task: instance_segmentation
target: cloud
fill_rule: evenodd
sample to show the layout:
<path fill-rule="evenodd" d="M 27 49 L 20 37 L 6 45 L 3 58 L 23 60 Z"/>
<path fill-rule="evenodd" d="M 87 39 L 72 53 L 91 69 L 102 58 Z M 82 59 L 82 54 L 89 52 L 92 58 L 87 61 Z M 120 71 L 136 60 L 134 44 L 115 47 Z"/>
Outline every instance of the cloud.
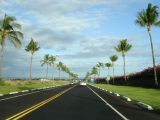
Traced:
<path fill-rule="evenodd" d="M 105 36 L 104 37 L 92 38 L 86 38 L 86 40 L 81 40 L 79 43 L 80 46 L 82 46 L 78 48 L 80 49 L 79 51 L 74 53 L 75 54 L 65 55 L 66 58 L 70 58 L 71 57 L 73 59 L 82 59 L 95 58 L 106 57 L 111 55 L 117 52 L 114 49 L 115 43 L 118 43 L 119 41 L 119 39 L 117 38 L 112 38 Z"/>
<path fill-rule="evenodd" d="M 116 17 L 117 21 L 120 19 L 119 15 L 124 14 L 130 9 L 131 5 L 144 4 L 150 0 L 131 0 L 133 1 L 123 0 L 63 0 L 59 1 L 55 0 L 13 0 L 9 0 L 5 1 L 3 0 L 0 5 L 1 7 L 1 11 L 0 16 L 4 15 L 4 13 L 11 15 L 16 16 L 18 22 L 22 24 L 23 29 L 22 30 L 25 36 L 22 48 L 19 50 L 15 49 L 12 45 L 6 46 L 5 59 L 5 76 L 28 76 L 28 66 L 30 58 L 30 54 L 29 54 L 24 51 L 24 47 L 27 45 L 30 40 L 30 37 L 33 37 L 39 44 L 41 48 L 39 52 L 35 55 L 34 60 L 34 68 L 33 66 L 35 76 L 43 76 L 42 73 L 45 74 L 45 68 L 40 67 L 40 60 L 44 54 L 49 53 L 55 55 L 59 55 L 61 60 L 66 64 L 73 70 L 77 71 L 81 75 L 83 74 L 99 61 L 107 62 L 112 54 L 119 54 L 119 61 L 117 61 L 117 65 L 121 67 L 124 64 L 121 60 L 121 54 L 116 52 L 113 47 L 118 44 L 119 40 L 122 39 L 121 36 L 114 36 L 107 34 L 106 30 L 110 31 L 104 23 L 111 23 L 115 27 L 111 19 Z M 140 63 L 136 63 L 137 59 L 133 57 L 139 57 L 141 60 L 145 55 L 148 61 L 150 54 L 149 56 L 150 49 L 145 50 L 147 51 L 142 50 L 144 44 L 143 41 L 138 42 L 133 40 L 132 36 L 130 41 L 132 44 L 136 44 L 131 51 L 127 53 L 128 65 L 138 65 L 143 64 L 144 60 Z M 159 57 L 158 52 L 155 56 Z M 122 32 L 121 30 L 116 32 Z"/>

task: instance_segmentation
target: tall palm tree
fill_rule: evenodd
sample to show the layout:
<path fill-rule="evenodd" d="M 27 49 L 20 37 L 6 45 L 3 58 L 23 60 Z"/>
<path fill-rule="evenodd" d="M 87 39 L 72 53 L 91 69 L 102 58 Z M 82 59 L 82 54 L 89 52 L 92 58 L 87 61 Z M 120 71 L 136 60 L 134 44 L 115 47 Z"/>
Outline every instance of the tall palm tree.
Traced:
<path fill-rule="evenodd" d="M 68 74 L 69 76 L 69 80 L 70 78 L 70 71 L 68 67 L 66 65 L 62 64 L 61 69 L 61 70 L 64 74 Z"/>
<path fill-rule="evenodd" d="M 70 81 L 71 73 L 70 69 L 66 66 L 65 67 L 64 72 L 68 74 L 69 78 Z"/>
<path fill-rule="evenodd" d="M 85 76 L 85 80 L 87 81 L 91 74 L 90 72 L 87 72 Z"/>
<path fill-rule="evenodd" d="M 44 57 L 41 61 L 41 66 L 47 65 L 45 66 L 47 66 L 46 70 L 47 68 L 46 73 L 46 80 L 48 77 L 48 69 L 50 61 L 49 60 L 49 54 L 45 54 L 47 55 L 44 55 Z"/>
<path fill-rule="evenodd" d="M 105 66 L 106 67 L 108 68 L 108 76 L 110 80 L 110 74 L 109 76 L 110 72 L 109 74 L 110 70 L 110 67 L 112 67 L 112 64 L 110 63 L 106 63 Z M 108 81 L 107 80 L 107 82 L 108 82 Z"/>
<path fill-rule="evenodd" d="M 60 81 L 61 73 L 61 72 L 63 64 L 62 62 L 58 62 L 57 67 L 59 71 L 59 79 Z"/>
<path fill-rule="evenodd" d="M 156 6 L 154 6 L 150 3 L 149 2 L 147 9 L 143 9 L 142 11 L 138 13 L 136 21 L 136 23 L 142 27 L 146 27 L 149 35 L 151 48 L 152 54 L 152 59 L 154 71 L 154 75 L 155 85 L 158 86 L 157 75 L 155 62 L 154 49 L 152 41 L 151 31 L 151 27 L 154 26 L 160 26 L 160 21 L 158 21 L 159 13 L 157 9 L 159 8 Z"/>
<path fill-rule="evenodd" d="M 70 75 L 73 81 L 73 79 L 77 80 L 76 79 L 78 80 L 78 75 L 72 72 L 71 71 Z"/>
<path fill-rule="evenodd" d="M 19 31 L 21 29 L 21 25 L 16 22 L 16 18 L 11 16 L 9 16 L 5 14 L 4 18 L 0 23 L 0 46 L 1 44 L 0 53 L 0 79 L 2 79 L 2 75 L 3 63 L 3 56 L 4 48 L 6 40 L 8 40 L 10 42 L 17 48 L 21 47 L 21 41 L 23 38 L 23 33 Z"/>
<path fill-rule="evenodd" d="M 98 78 L 100 75 L 100 68 L 104 66 L 103 63 L 99 62 L 98 62 L 96 66 L 98 69 Z"/>
<path fill-rule="evenodd" d="M 125 82 L 127 79 L 126 78 L 126 74 L 125 65 L 126 67 L 125 58 L 125 54 L 131 49 L 132 45 L 128 43 L 127 39 L 122 39 L 124 40 L 121 40 L 119 44 L 115 47 L 115 49 L 117 52 L 121 52 L 122 54 L 122 55 L 124 66 L 123 65 L 124 76 Z"/>
<path fill-rule="evenodd" d="M 73 79 L 77 79 L 78 80 L 79 79 L 78 74 L 74 73 L 73 72 L 73 76 L 72 74 Z"/>
<path fill-rule="evenodd" d="M 91 73 L 93 76 L 94 74 L 94 79 L 96 79 L 96 76 L 98 73 L 97 67 L 93 67 Z"/>
<path fill-rule="evenodd" d="M 26 47 L 25 49 L 26 51 L 31 53 L 30 67 L 30 80 L 32 80 L 32 61 L 34 53 L 40 49 L 40 46 L 39 48 L 38 43 L 33 40 L 33 39 L 32 37 L 29 43 Z"/>
<path fill-rule="evenodd" d="M 114 55 L 110 57 L 110 59 L 112 63 L 113 73 L 113 78 L 112 76 L 113 80 L 113 85 L 114 83 L 114 64 L 116 60 L 117 62 L 118 56 L 116 55 Z"/>
<path fill-rule="evenodd" d="M 52 55 L 49 57 L 49 65 L 54 68 L 56 67 L 56 57 Z M 54 74 L 55 73 L 52 73 L 52 79 L 55 79 L 53 78 Z"/>

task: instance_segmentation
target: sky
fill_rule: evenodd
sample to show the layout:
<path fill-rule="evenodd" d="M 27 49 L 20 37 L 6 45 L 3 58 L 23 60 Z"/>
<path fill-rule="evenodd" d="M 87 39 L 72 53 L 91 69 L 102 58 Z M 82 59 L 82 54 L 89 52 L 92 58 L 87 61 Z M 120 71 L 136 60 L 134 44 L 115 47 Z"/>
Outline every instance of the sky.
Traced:
<path fill-rule="evenodd" d="M 142 28 L 134 23 L 138 12 L 147 7 L 148 3 L 151 3 L 160 7 L 160 1 L 156 0 L 33 0 L 0 0 L 0 19 L 3 18 L 5 13 L 11 16 L 15 16 L 17 20 L 22 26 L 22 31 L 24 34 L 24 38 L 22 41 L 22 47 L 18 49 L 13 46 L 12 44 L 7 41 L 6 42 L 4 54 L 3 76 L 7 78 L 28 78 L 29 76 L 30 53 L 28 53 L 24 50 L 26 45 L 29 43 L 31 37 L 38 42 L 41 47 L 39 51 L 35 53 L 33 61 L 33 77 L 44 77 L 46 73 L 46 67 L 41 67 L 40 61 L 46 53 L 57 56 L 58 61 L 61 61 L 69 67 L 71 71 L 75 72 L 81 77 L 85 76 L 86 72 L 91 71 L 92 67 L 96 65 L 98 61 L 105 63 L 110 61 L 109 57 L 114 54 L 118 55 L 118 59 L 115 64 L 115 75 L 123 75 L 123 63 L 121 53 L 116 52 L 114 48 L 118 44 L 121 39 L 127 38 L 129 43 L 134 47 L 126 54 L 126 68 L 127 74 L 138 72 L 144 69 L 152 66 L 152 61 L 150 45 L 148 34 L 146 28 Z M 155 53 L 156 65 L 160 64 L 160 42 L 159 38 L 160 32 L 160 28 L 152 27 L 152 33 Z M 58 73 L 57 69 L 50 68 L 49 73 L 49 77 L 53 72 L 55 77 Z M 106 76 L 107 73 L 107 69 L 102 69 L 101 76 Z"/>

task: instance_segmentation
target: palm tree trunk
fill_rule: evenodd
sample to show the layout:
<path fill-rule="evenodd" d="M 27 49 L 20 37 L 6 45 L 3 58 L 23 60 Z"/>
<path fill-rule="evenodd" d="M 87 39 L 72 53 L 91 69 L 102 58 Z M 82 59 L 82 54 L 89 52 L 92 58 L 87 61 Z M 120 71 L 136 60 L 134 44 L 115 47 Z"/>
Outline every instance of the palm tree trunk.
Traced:
<path fill-rule="evenodd" d="M 107 82 L 109 85 L 109 78 L 110 80 L 109 71 L 110 71 L 108 66 L 108 75 Z"/>
<path fill-rule="evenodd" d="M 112 63 L 113 71 L 113 85 L 114 83 L 114 63 Z"/>
<path fill-rule="evenodd" d="M 154 50 L 153 46 L 152 39 L 150 31 L 150 29 L 148 29 L 149 37 L 150 37 L 150 41 L 152 53 L 153 66 L 154 70 L 154 76 L 155 82 L 155 86 L 158 86 L 157 75 L 156 69 L 155 60 Z"/>
<path fill-rule="evenodd" d="M 1 46 L 0 55 L 0 80 L 4 79 L 3 78 L 2 71 L 3 73 L 3 56 L 4 46 Z"/>
<path fill-rule="evenodd" d="M 52 78 L 54 81 L 54 71 L 52 74 Z"/>
<path fill-rule="evenodd" d="M 47 65 L 47 69 L 46 76 L 46 80 L 48 77 L 47 78 L 48 75 L 48 63 Z"/>
<path fill-rule="evenodd" d="M 127 80 L 126 78 L 126 74 L 125 65 L 126 67 L 125 59 L 125 55 L 126 54 L 122 53 L 123 60 L 124 66 L 123 65 L 124 76 L 125 82 Z"/>
<path fill-rule="evenodd" d="M 100 69 L 99 67 L 98 77 L 100 77 Z"/>
<path fill-rule="evenodd" d="M 32 80 L 32 62 L 33 54 L 31 54 L 31 58 L 30 67 L 30 80 Z"/>
<path fill-rule="evenodd" d="M 59 69 L 59 81 L 60 79 L 60 73 L 61 71 Z"/>
<path fill-rule="evenodd" d="M 69 81 L 71 77 L 70 76 L 69 74 Z"/>
<path fill-rule="evenodd" d="M 108 68 L 108 77 L 109 75 L 109 66 Z"/>

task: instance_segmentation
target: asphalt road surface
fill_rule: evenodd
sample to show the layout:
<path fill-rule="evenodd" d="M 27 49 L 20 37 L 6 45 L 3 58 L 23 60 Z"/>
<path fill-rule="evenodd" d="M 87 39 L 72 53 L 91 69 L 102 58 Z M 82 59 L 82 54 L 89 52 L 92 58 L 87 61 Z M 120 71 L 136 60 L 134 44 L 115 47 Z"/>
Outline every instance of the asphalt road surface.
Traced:
<path fill-rule="evenodd" d="M 125 101 L 120 98 L 107 93 L 103 91 L 88 85 L 87 86 L 73 85 L 65 85 L 67 86 L 58 87 L 45 90 L 35 91 L 34 91 L 27 93 L 23 93 L 12 95 L 11 95 L 0 97 L 0 120 L 56 120 L 160 120 L 160 115 L 154 113 L 149 111 L 144 110 L 135 105 L 131 102 L 129 102 Z"/>

